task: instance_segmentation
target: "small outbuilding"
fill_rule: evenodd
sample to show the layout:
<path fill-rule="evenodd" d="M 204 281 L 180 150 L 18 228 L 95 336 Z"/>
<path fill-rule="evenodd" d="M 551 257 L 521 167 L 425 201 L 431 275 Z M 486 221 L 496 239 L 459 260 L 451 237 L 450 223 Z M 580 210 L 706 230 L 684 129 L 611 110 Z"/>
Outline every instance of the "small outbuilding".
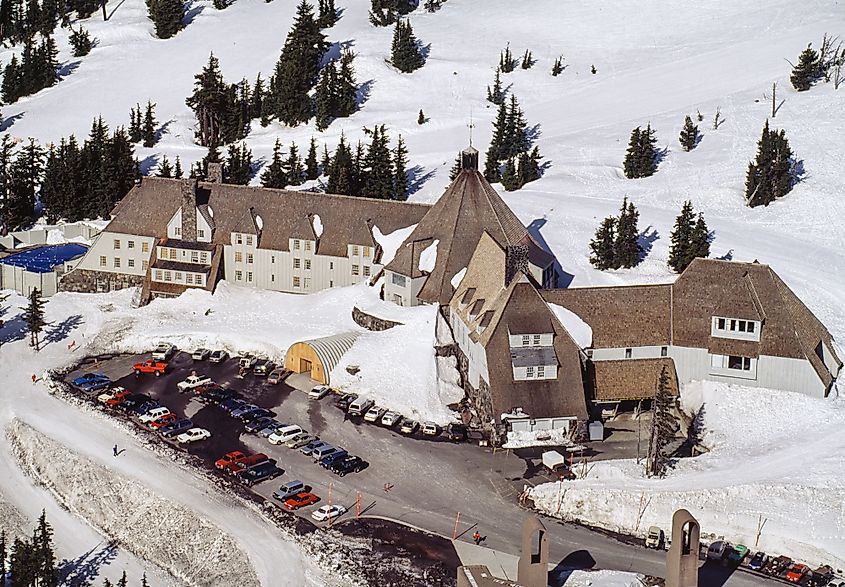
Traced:
<path fill-rule="evenodd" d="M 311 378 L 321 384 L 330 385 L 330 373 L 338 364 L 341 358 L 352 346 L 360 334 L 353 331 L 311 340 L 302 341 L 294 343 L 288 350 L 285 357 L 285 367 L 295 373 L 308 373 Z"/>
<path fill-rule="evenodd" d="M 35 247 L 11 254 L 0 259 L 0 289 L 11 289 L 23 295 L 29 295 L 36 287 L 44 298 L 57 293 L 58 279 L 65 273 L 74 267 L 76 262 L 87 252 L 88 246 L 76 243 L 63 244 Z"/>

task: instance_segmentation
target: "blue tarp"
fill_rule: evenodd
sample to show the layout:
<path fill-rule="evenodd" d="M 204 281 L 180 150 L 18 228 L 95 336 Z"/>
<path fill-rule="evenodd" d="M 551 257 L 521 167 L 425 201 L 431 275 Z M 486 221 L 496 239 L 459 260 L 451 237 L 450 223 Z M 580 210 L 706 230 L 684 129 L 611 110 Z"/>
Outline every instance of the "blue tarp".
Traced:
<path fill-rule="evenodd" d="M 21 267 L 28 271 L 36 273 L 48 273 L 53 271 L 55 267 L 85 254 L 88 249 L 85 245 L 74 243 L 51 245 L 31 249 L 0 259 L 0 264 Z"/>

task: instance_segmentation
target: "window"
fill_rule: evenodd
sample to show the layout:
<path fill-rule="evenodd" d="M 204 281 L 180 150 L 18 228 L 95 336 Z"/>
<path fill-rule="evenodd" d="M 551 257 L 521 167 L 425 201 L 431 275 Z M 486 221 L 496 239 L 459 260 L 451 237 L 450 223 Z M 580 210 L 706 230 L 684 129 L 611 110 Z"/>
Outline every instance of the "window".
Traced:
<path fill-rule="evenodd" d="M 243 244 L 242 235 L 239 233 L 235 233 L 235 242 L 238 246 L 239 245 Z"/>
<path fill-rule="evenodd" d="M 176 236 L 181 236 L 181 227 L 178 226 L 174 228 L 174 232 Z"/>
<path fill-rule="evenodd" d="M 253 236 L 251 235 L 246 235 L 246 245 L 248 246 L 252 246 L 253 244 Z"/>
<path fill-rule="evenodd" d="M 668 347 L 664 346 L 661 347 L 660 356 L 662 357 L 666 357 L 668 354 Z"/>
<path fill-rule="evenodd" d="M 186 273 L 185 280 L 186 284 L 190 284 L 189 285 L 193 284 L 193 275 L 189 273 Z"/>
<path fill-rule="evenodd" d="M 293 261 L 293 268 L 295 269 L 299 269 L 301 266 L 301 259 L 299 258 L 294 258 Z"/>
<path fill-rule="evenodd" d="M 275 262 L 275 255 L 271 255 L 271 264 L 274 264 Z"/>
<path fill-rule="evenodd" d="M 333 286 L 333 282 L 331 279 L 329 283 L 329 288 L 332 288 Z"/>
<path fill-rule="evenodd" d="M 304 287 L 306 290 L 311 288 L 311 278 L 307 277 L 305 277 L 304 280 Z"/>
<path fill-rule="evenodd" d="M 205 237 L 204 231 L 203 229 L 199 229 L 198 232 L 198 238 L 202 239 L 203 238 Z"/>
<path fill-rule="evenodd" d="M 392 273 L 392 282 L 393 284 L 401 287 L 405 287 L 406 285 L 406 278 L 403 276 L 396 273 Z"/>
<path fill-rule="evenodd" d="M 252 282 L 253 280 L 253 273 L 251 272 L 247 272 L 247 282 Z"/>
<path fill-rule="evenodd" d="M 625 358 L 628 359 L 632 358 L 632 349 L 630 348 L 626 348 L 625 351 Z"/>
<path fill-rule="evenodd" d="M 208 253 L 203 252 L 203 253 L 200 254 L 200 259 L 201 263 L 206 264 L 208 263 Z"/>
<path fill-rule="evenodd" d="M 135 245 L 134 241 L 130 240 L 128 241 L 127 242 L 127 248 L 132 249 L 136 248 L 135 247 Z"/>
<path fill-rule="evenodd" d="M 247 262 L 248 264 L 252 264 L 253 262 L 253 254 L 249 253 L 247 255 Z"/>
<path fill-rule="evenodd" d="M 149 263 L 147 260 L 143 260 L 142 263 L 142 270 L 146 271 L 148 269 Z"/>
<path fill-rule="evenodd" d="M 522 338 L 522 346 L 529 346 L 530 344 L 530 336 L 528 335 L 523 335 Z"/>
<path fill-rule="evenodd" d="M 164 273 L 164 280 L 165 282 L 169 282 L 172 281 L 172 275 L 170 271 L 165 270 Z"/>
<path fill-rule="evenodd" d="M 753 321 L 749 321 L 747 324 L 747 332 L 750 333 L 754 333 L 755 329 L 755 324 Z"/>
<path fill-rule="evenodd" d="M 155 270 L 154 275 L 155 273 L 155 281 L 161 281 L 162 279 L 162 271 L 160 270 Z"/>
<path fill-rule="evenodd" d="M 357 245 L 352 245 L 351 249 L 353 257 L 354 256 L 358 256 L 359 254 L 359 246 Z"/>
<path fill-rule="evenodd" d="M 135 263 L 134 259 L 128 259 L 127 262 L 127 264 L 129 268 L 133 268 L 135 267 Z"/>
<path fill-rule="evenodd" d="M 296 288 L 300 288 L 300 277 L 298 276 L 294 276 L 293 279 L 293 287 Z"/>
<path fill-rule="evenodd" d="M 114 267 L 116 268 L 120 268 L 121 266 L 121 262 L 120 258 L 116 257 L 115 259 L 114 257 Z"/>
<path fill-rule="evenodd" d="M 329 265 L 329 269 L 332 270 L 333 270 L 333 261 L 330 261 Z"/>
<path fill-rule="evenodd" d="M 529 378 L 533 378 L 534 376 L 534 368 L 533 366 L 530 366 L 526 367 L 526 377 Z"/>
<path fill-rule="evenodd" d="M 362 267 L 363 275 L 366 276 L 370 276 L 370 272 L 371 270 L 370 266 L 365 265 L 365 266 Z"/>
<path fill-rule="evenodd" d="M 275 282 L 275 274 L 271 274 L 271 283 Z"/>
<path fill-rule="evenodd" d="M 537 334 L 533 335 L 533 345 L 535 346 L 539 346 L 541 341 L 541 335 Z"/>
<path fill-rule="evenodd" d="M 311 260 L 309 259 L 304 259 L 304 269 L 309 270 L 311 269 Z"/>
<path fill-rule="evenodd" d="M 731 331 L 735 331 L 736 329 L 736 323 L 737 321 L 732 319 L 729 322 L 730 325 L 729 328 Z"/>
<path fill-rule="evenodd" d="M 351 268 L 352 274 L 354 276 L 355 276 L 359 275 L 359 265 L 355 264 L 353 264 Z"/>
<path fill-rule="evenodd" d="M 181 282 L 182 280 L 182 272 L 178 272 L 177 270 L 174 275 L 174 280 L 178 282 Z"/>
<path fill-rule="evenodd" d="M 115 250 L 119 250 L 121 248 L 119 239 L 114 239 L 114 245 L 113 247 Z"/>
<path fill-rule="evenodd" d="M 147 242 L 142 242 L 142 246 L 141 249 L 143 253 L 148 253 L 149 251 L 149 243 Z"/>
<path fill-rule="evenodd" d="M 543 366 L 538 366 L 537 369 L 537 378 L 541 379 L 544 378 L 545 374 L 545 367 Z"/>
<path fill-rule="evenodd" d="M 733 356 L 728 356 L 728 369 L 748 371 L 751 369 L 751 359 L 747 357 Z"/>
<path fill-rule="evenodd" d="M 106 267 L 107 265 L 107 257 L 105 256 L 100 256 L 99 261 L 100 266 L 102 267 Z"/>
<path fill-rule="evenodd" d="M 196 251 L 192 251 L 191 254 L 191 262 L 194 263 L 198 263 L 199 261 L 199 253 Z M 237 252 L 236 255 L 238 254 Z"/>
<path fill-rule="evenodd" d="M 243 255 L 241 251 L 235 251 L 234 256 L 234 261 L 237 262 L 242 262 L 243 260 Z"/>
<path fill-rule="evenodd" d="M 300 248 L 300 240 L 298 239 L 294 239 L 293 242 L 293 246 L 294 250 L 299 250 Z"/>
<path fill-rule="evenodd" d="M 235 280 L 238 281 L 242 281 L 242 272 L 238 270 L 239 271 L 235 271 Z"/>
<path fill-rule="evenodd" d="M 363 249 L 363 256 L 367 258 L 369 258 L 371 253 L 371 251 L 370 247 L 364 246 Z"/>
<path fill-rule="evenodd" d="M 178 255 L 177 249 L 173 248 L 174 249 L 170 249 L 170 259 L 172 260 L 176 260 Z"/>
<path fill-rule="evenodd" d="M 311 249 L 311 242 L 310 240 L 306 240 L 305 242 L 304 240 L 304 250 L 310 251 Z"/>

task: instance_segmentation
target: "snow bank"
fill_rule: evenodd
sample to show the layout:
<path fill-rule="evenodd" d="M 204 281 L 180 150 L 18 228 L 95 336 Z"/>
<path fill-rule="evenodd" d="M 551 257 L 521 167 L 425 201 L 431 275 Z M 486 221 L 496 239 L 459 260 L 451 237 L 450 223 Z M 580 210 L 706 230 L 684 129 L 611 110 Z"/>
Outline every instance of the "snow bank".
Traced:
<path fill-rule="evenodd" d="M 614 530 L 642 535 L 651 524 L 668 530 L 673 511 L 686 507 L 701 523 L 703 533 L 754 546 L 758 522 L 765 520 L 758 547 L 770 553 L 783 553 L 814 565 L 826 563 L 841 567 L 845 564 L 845 506 L 845 437 L 840 433 L 845 425 L 845 401 L 813 399 L 800 394 L 706 382 L 686 386 L 682 391 L 682 404 L 688 408 L 700 408 L 703 425 L 702 442 L 711 451 L 696 458 L 679 460 L 663 480 L 645 479 L 641 466 L 629 459 L 591 463 L 585 480 L 540 485 L 531 492 L 539 509 L 564 518 L 576 518 Z"/>
<path fill-rule="evenodd" d="M 511 431 L 507 433 L 507 441 L 502 447 L 511 449 L 522 448 L 536 446 L 570 446 L 572 444 L 568 437 L 568 429 L 564 428 L 559 429 L 528 431 Z"/>
<path fill-rule="evenodd" d="M 314 214 L 312 217 L 312 226 L 315 234 L 319 239 L 322 234 L 324 229 L 322 221 L 318 214 Z"/>
<path fill-rule="evenodd" d="M 413 231 L 417 226 L 416 224 L 411 226 L 396 230 L 385 235 L 381 231 L 376 224 L 373 228 L 373 236 L 375 241 L 379 244 L 382 249 L 381 265 L 386 265 L 392 261 L 398 249 L 405 240 Z"/>
<path fill-rule="evenodd" d="M 141 557 L 153 561 L 190 585 L 239 585 L 245 587 L 260 587 L 259 582 L 246 554 L 232 538 L 196 513 L 153 492 L 133 479 L 123 476 L 72 451 L 18 419 L 14 419 L 6 431 L 21 467 L 36 480 L 52 490 L 66 507 Z"/>
<path fill-rule="evenodd" d="M 418 266 L 420 271 L 427 272 L 429 273 L 434 270 L 437 260 L 438 247 L 439 243 L 439 239 L 435 239 L 432 243 L 421 252 Z"/>
<path fill-rule="evenodd" d="M 591 571 L 573 570 L 564 583 L 564 587 L 643 587 L 645 584 L 642 575 L 627 572 L 607 570 Z"/>
<path fill-rule="evenodd" d="M 556 304 L 550 303 L 549 305 L 555 315 L 579 347 L 584 348 L 588 348 L 592 346 L 592 328 L 576 314 L 568 309 Z"/>

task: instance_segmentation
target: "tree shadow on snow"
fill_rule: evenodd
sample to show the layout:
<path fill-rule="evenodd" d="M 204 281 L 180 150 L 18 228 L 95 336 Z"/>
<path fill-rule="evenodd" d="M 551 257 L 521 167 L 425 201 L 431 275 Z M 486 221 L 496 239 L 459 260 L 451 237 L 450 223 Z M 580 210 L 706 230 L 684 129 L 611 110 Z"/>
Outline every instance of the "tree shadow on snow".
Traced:
<path fill-rule="evenodd" d="M 67 338 L 71 331 L 81 325 L 83 322 L 82 316 L 78 314 L 70 316 L 58 323 L 48 325 L 44 339 L 45 346 L 50 343 L 57 343 Z"/>
<path fill-rule="evenodd" d="M 14 125 L 16 121 L 23 117 L 25 113 L 22 112 L 4 119 L 0 125 L 0 132 L 5 132 Z"/>
<path fill-rule="evenodd" d="M 360 110 L 361 107 L 369 100 L 371 93 L 375 80 L 371 80 L 361 83 L 356 90 L 356 95 L 355 100 L 356 104 L 356 108 Z"/>
<path fill-rule="evenodd" d="M 187 26 L 193 22 L 199 14 L 201 14 L 206 7 L 193 1 L 187 4 L 187 8 L 184 16 L 182 20 L 183 24 Z"/>
<path fill-rule="evenodd" d="M 139 165 L 140 173 L 145 176 L 149 176 L 158 163 L 158 154 L 153 154 L 146 157 L 141 161 Z"/>
<path fill-rule="evenodd" d="M 652 250 L 654 242 L 659 239 L 659 234 L 652 226 L 648 226 L 638 237 L 638 242 L 641 252 L 638 263 L 644 260 Z"/>
<path fill-rule="evenodd" d="M 155 132 L 155 141 L 157 144 L 168 131 L 169 127 L 175 122 L 175 119 L 170 119 L 162 124 Z"/>
<path fill-rule="evenodd" d="M 324 66 L 333 61 L 338 60 L 341 58 L 343 51 L 350 50 L 355 46 L 355 39 L 339 42 L 333 42 L 324 55 L 322 59 L 321 66 Z"/>
<path fill-rule="evenodd" d="M 60 79 L 63 79 L 67 77 L 77 69 L 81 63 L 81 60 L 75 60 L 62 65 L 57 72 Z"/>
<path fill-rule="evenodd" d="M 658 165 L 663 162 L 668 155 L 669 151 L 669 147 L 668 146 L 661 149 L 657 149 L 655 152 L 655 165 Z"/>
<path fill-rule="evenodd" d="M 435 172 L 434 169 L 424 174 L 424 167 L 417 165 L 408 170 L 408 177 L 409 181 L 408 188 L 408 195 L 413 194 L 420 190 L 425 183 L 434 176 Z"/>
<path fill-rule="evenodd" d="M 807 179 L 807 175 L 803 159 L 793 160 L 791 168 L 792 182 L 793 186 Z"/>
<path fill-rule="evenodd" d="M 75 559 L 62 561 L 59 565 L 58 573 L 59 583 L 71 587 L 86 587 L 93 584 L 98 577 L 102 567 L 107 565 L 117 557 L 118 549 L 116 542 L 110 542 L 98 550 L 96 546 Z"/>
<path fill-rule="evenodd" d="M 733 259 L 733 255 L 734 251 L 733 249 L 729 249 L 725 254 L 719 257 L 716 257 L 717 260 L 721 260 L 730 261 Z"/>
<path fill-rule="evenodd" d="M 541 134 L 541 128 L 540 124 L 536 124 L 531 127 L 526 129 L 526 137 L 530 145 L 533 145 L 540 138 Z"/>
<path fill-rule="evenodd" d="M 542 234 L 541 229 L 548 223 L 546 218 L 534 219 L 527 227 L 528 232 L 541 248 L 550 254 L 554 256 L 554 254 Z M 567 288 L 573 282 L 574 275 L 564 271 L 557 257 L 555 256 L 554 268 L 557 276 L 557 282 L 552 286 L 555 288 Z"/>
<path fill-rule="evenodd" d="M 427 62 L 430 54 L 431 48 L 431 43 L 424 45 L 418 42 L 417 46 L 420 54 L 423 60 L 423 65 Z"/>
<path fill-rule="evenodd" d="M 28 328 L 22 314 L 21 314 L 5 322 L 0 330 L 0 345 L 7 343 L 15 342 L 24 339 L 28 331 Z"/>

